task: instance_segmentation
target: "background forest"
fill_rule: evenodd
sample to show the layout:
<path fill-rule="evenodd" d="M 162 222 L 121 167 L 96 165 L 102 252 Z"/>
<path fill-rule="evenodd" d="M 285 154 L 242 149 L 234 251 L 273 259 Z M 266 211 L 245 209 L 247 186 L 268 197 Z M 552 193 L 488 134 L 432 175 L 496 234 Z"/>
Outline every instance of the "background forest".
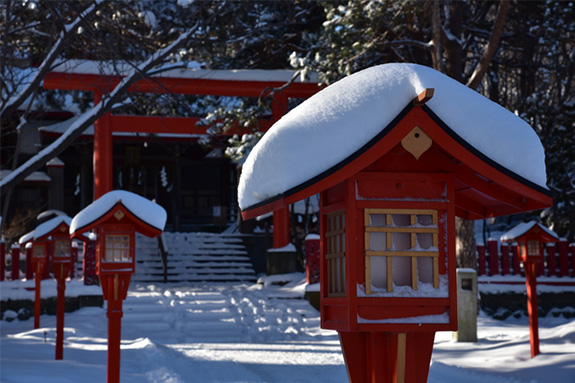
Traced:
<path fill-rule="evenodd" d="M 184 99 L 180 97 L 127 95 L 127 88 L 136 81 L 173 67 L 200 67 L 210 69 L 297 69 L 302 77 L 316 71 L 321 82 L 327 84 L 367 67 L 390 62 L 412 62 L 434 67 L 521 116 L 535 129 L 545 147 L 549 187 L 554 195 L 554 207 L 536 214 L 558 233 L 573 243 L 575 239 L 575 30 L 575 5 L 567 1 L 484 1 L 480 0 L 378 1 L 201 1 L 197 0 L 97 1 L 1 0 L 0 5 L 0 49 L 1 97 L 0 102 L 2 169 L 16 170 L 0 181 L 3 207 L 9 203 L 12 188 L 59 153 L 98 118 L 109 111 L 121 109 L 125 112 L 183 116 L 204 116 L 202 123 L 210 126 L 214 139 L 206 138 L 204 145 L 224 145 L 228 154 L 238 162 L 248 152 L 259 132 L 256 116 L 267 113 L 269 103 L 250 100 L 231 101 L 224 98 Z M 80 59 L 107 61 L 130 68 L 124 80 L 96 105 L 90 94 L 49 91 L 42 89 L 42 78 L 57 62 Z M 36 112 L 43 109 L 68 109 L 85 116 L 74 124 L 68 138 L 31 157 L 20 155 L 17 149 L 19 126 L 34 118 Z M 214 138 L 239 119 L 249 135 L 223 142 Z M 472 232 L 472 226 L 462 222 L 459 233 Z M 468 249 L 476 248 L 471 240 Z"/>

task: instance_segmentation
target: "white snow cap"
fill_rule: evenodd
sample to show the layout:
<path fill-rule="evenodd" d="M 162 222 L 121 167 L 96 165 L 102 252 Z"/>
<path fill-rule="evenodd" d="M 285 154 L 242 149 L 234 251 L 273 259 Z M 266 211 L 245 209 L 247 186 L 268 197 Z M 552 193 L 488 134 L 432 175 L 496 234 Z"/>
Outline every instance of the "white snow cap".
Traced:
<path fill-rule="evenodd" d="M 431 68 L 415 64 L 385 64 L 361 71 L 345 78 L 322 90 L 285 115 L 266 133 L 247 158 L 243 167 L 238 189 L 239 208 L 244 209 L 285 192 L 309 180 L 341 162 L 358 150 L 381 131 L 419 94 L 427 88 L 435 88 L 434 97 L 425 104 L 456 133 L 469 144 L 495 162 L 524 178 L 546 189 L 546 177 L 543 147 L 534 130 L 519 117 L 462 84 Z"/>
<path fill-rule="evenodd" d="M 70 226 L 70 234 L 72 234 L 77 230 L 86 226 L 102 217 L 119 202 L 135 216 L 149 225 L 163 232 L 167 217 L 167 214 L 164 208 L 157 204 L 139 195 L 123 190 L 115 190 L 105 194 L 89 205 L 77 214 L 73 219 Z"/>
<path fill-rule="evenodd" d="M 528 222 L 524 222 L 519 224 L 503 234 L 500 238 L 501 241 L 510 241 L 515 239 L 521 236 L 527 232 L 536 225 L 553 237 L 559 239 L 559 235 L 554 232 L 548 228 L 535 221 L 530 221 Z"/>
<path fill-rule="evenodd" d="M 66 225 L 70 226 L 72 220 L 73 219 L 65 215 L 60 215 L 53 218 L 43 223 L 36 227 L 33 233 L 34 241 L 44 236 L 59 226 L 64 221 Z"/>

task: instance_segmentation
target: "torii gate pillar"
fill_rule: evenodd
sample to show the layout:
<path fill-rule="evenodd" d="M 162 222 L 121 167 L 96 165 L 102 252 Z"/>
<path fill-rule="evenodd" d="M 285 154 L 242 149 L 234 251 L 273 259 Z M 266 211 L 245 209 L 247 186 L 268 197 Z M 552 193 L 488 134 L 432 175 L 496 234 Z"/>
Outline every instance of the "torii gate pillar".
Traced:
<path fill-rule="evenodd" d="M 113 189 L 113 144 L 112 133 L 109 119 L 111 114 L 107 113 L 94 123 L 94 156 L 93 160 L 94 182 L 94 201 Z M 101 102 L 102 96 L 101 92 L 94 92 L 94 104 Z"/>

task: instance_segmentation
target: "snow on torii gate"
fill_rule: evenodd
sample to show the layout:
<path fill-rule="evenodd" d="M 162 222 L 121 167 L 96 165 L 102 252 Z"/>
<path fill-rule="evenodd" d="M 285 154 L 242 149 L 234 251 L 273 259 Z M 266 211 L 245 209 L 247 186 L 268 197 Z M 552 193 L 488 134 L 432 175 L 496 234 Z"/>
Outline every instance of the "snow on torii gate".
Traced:
<path fill-rule="evenodd" d="M 141 79 L 130 88 L 130 92 L 151 93 L 168 93 L 184 95 L 202 95 L 248 97 L 259 97 L 270 90 L 283 87 L 291 80 L 295 72 L 290 70 L 237 70 L 171 69 L 149 79 Z M 94 200 L 113 189 L 113 163 L 112 136 L 114 132 L 148 133 L 163 134 L 206 134 L 206 128 L 196 127 L 199 118 L 127 115 L 116 115 L 108 113 L 94 123 Z M 111 64 L 92 61 L 68 61 L 46 75 L 44 82 L 45 89 L 90 91 L 94 93 L 94 104 L 100 101 L 103 95 L 111 91 L 121 79 Z M 288 86 L 273 93 L 272 114 L 271 120 L 259 120 L 260 124 L 265 131 L 288 112 L 288 98 L 308 98 L 320 90 L 316 81 L 304 82 L 297 78 Z M 274 215 L 274 247 L 283 247 L 289 243 L 289 218 L 287 208 L 276 211 Z"/>

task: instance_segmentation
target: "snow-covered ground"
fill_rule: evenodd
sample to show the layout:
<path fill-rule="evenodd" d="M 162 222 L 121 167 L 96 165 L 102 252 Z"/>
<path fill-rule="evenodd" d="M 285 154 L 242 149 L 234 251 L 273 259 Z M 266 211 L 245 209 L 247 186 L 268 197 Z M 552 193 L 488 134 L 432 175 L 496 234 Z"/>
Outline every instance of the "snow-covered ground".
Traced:
<path fill-rule="evenodd" d="M 169 383 L 202 382 L 347 382 L 347 376 L 336 332 L 319 329 L 319 313 L 304 300 L 292 298 L 301 295 L 302 285 L 291 284 L 281 287 L 268 284 L 264 285 L 246 284 L 215 284 L 193 285 L 133 284 L 124 305 L 121 365 L 121 382 L 126 383 L 158 382 Z M 428 382 L 439 383 L 463 382 L 516 383 L 575 383 L 575 320 L 550 317 L 540 318 L 541 355 L 531 360 L 527 317 L 498 321 L 481 314 L 478 321 L 479 342 L 473 343 L 456 343 L 451 340 L 452 333 L 437 333 Z M 69 382 L 98 383 L 105 381 L 106 363 L 107 319 L 103 308 L 88 307 L 65 315 L 64 360 L 54 361 L 56 316 L 41 316 L 41 329 L 33 330 L 33 319 L 0 323 L 0 382 L 5 383 L 65 383 Z M 1 282 L 0 286 L 3 297 L 11 292 L 10 282 Z"/>

